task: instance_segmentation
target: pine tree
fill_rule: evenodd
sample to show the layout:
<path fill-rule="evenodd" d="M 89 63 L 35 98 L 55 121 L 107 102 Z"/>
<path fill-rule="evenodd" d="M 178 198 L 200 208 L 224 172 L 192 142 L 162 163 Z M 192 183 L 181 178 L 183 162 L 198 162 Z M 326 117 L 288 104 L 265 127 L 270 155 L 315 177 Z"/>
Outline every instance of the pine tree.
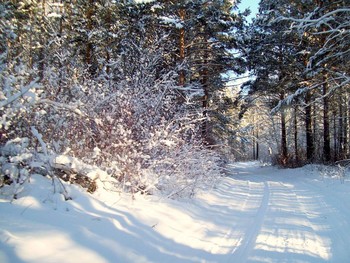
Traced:
<path fill-rule="evenodd" d="M 276 108 L 280 115 L 280 162 L 286 163 L 289 155 L 287 147 L 286 119 L 287 109 L 286 105 L 278 104 L 279 101 L 283 101 L 286 97 L 296 90 L 302 78 L 302 67 L 300 58 L 296 55 L 300 50 L 300 46 L 294 33 L 285 33 L 289 29 L 290 23 L 284 21 L 279 23 L 273 22 L 278 18 L 280 13 L 292 12 L 293 10 L 288 2 L 282 1 L 277 3 L 268 0 L 260 2 L 260 6 L 259 15 L 245 32 L 246 38 L 242 51 L 244 57 L 248 64 L 248 68 L 257 78 L 252 82 L 247 84 L 250 90 L 250 94 L 257 93 L 268 95 L 272 99 L 271 106 Z"/>

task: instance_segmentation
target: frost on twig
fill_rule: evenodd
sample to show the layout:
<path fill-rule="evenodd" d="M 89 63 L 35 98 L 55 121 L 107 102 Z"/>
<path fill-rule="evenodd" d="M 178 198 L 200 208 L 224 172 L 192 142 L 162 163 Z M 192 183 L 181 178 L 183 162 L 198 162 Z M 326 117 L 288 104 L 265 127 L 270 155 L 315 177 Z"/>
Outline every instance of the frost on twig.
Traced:
<path fill-rule="evenodd" d="M 107 180 L 109 176 L 106 172 L 95 166 L 90 165 L 83 162 L 77 158 L 65 155 L 57 155 L 50 158 L 50 163 L 51 167 L 65 171 L 69 173 L 73 173 L 86 176 L 92 180 L 96 180 L 98 179 L 103 180 Z"/>
<path fill-rule="evenodd" d="M 37 85 L 37 81 L 38 79 L 31 81 L 28 85 L 24 87 L 19 91 L 11 96 L 1 101 L 0 102 L 0 109 L 1 109 L 9 105 L 25 95 L 30 92 L 31 89 L 35 89 Z M 34 92 L 33 94 L 28 95 L 30 96 L 33 96 Z"/>
<path fill-rule="evenodd" d="M 45 104 L 52 106 L 56 108 L 70 111 L 80 116 L 84 116 L 83 112 L 75 105 L 71 105 L 57 102 L 47 99 L 40 99 L 38 102 L 38 103 Z"/>

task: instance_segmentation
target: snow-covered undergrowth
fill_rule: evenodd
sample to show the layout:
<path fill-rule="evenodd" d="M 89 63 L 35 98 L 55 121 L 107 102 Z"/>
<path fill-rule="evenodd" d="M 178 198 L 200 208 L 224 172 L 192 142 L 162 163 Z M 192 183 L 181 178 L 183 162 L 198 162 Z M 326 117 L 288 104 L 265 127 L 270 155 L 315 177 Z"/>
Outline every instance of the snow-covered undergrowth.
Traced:
<path fill-rule="evenodd" d="M 160 195 L 173 198 L 193 197 L 198 190 L 214 186 L 216 181 L 222 176 L 222 168 L 219 157 L 213 152 L 202 147 L 196 147 L 185 144 L 175 150 L 169 150 L 164 154 L 153 160 L 150 165 L 146 167 L 142 167 L 138 164 L 132 165 L 131 163 L 121 171 L 116 166 L 112 167 L 119 172 L 115 174 L 109 173 L 98 166 L 89 164 L 84 162 L 78 158 L 63 154 L 48 154 L 46 149 L 44 154 L 38 153 L 29 149 L 29 138 L 17 138 L 12 140 L 7 141 L 5 145 L 0 146 L 0 188 L 7 184 L 12 190 L 12 198 L 16 199 L 18 195 L 23 189 L 32 176 L 39 172 L 41 175 L 48 176 L 53 180 L 59 181 L 63 188 L 62 180 L 84 186 L 88 192 L 93 192 L 100 187 L 106 188 L 105 183 L 109 185 L 108 190 L 113 191 L 118 191 L 129 192 L 133 194 L 140 192 L 144 194 Z M 72 198 L 64 191 L 64 195 L 66 199 Z M 42 141 L 42 148 L 47 147 Z"/>
<path fill-rule="evenodd" d="M 218 154 L 204 147 L 200 136 L 204 113 L 188 99 L 191 95 L 181 90 L 181 96 L 185 98 L 181 105 L 178 101 L 179 93 L 176 81 L 176 72 L 169 72 L 156 78 L 151 69 L 138 64 L 140 72 L 150 72 L 147 81 L 136 78 L 124 79 L 110 83 L 108 78 L 95 79 L 73 78 L 68 80 L 65 87 L 57 91 L 58 84 L 56 78 L 49 78 L 46 83 L 37 84 L 35 80 L 26 86 L 21 85 L 29 79 L 26 69 L 21 68 L 12 73 L 10 66 L 0 77 L 6 84 L 0 95 L 0 109 L 2 116 L 0 123 L 1 134 L 0 143 L 0 185 L 11 183 L 17 184 L 13 192 L 14 199 L 21 189 L 21 185 L 33 174 L 37 173 L 63 178 L 68 181 L 83 185 L 92 193 L 98 185 L 98 181 L 112 181 L 114 190 L 135 193 L 141 191 L 148 194 L 162 194 L 172 198 L 192 196 L 204 185 L 213 184 L 223 172 Z M 151 50 L 149 54 L 141 54 L 140 60 L 148 61 L 147 65 L 156 65 L 162 53 L 158 50 Z M 83 77 L 85 72 L 80 72 Z"/>
<path fill-rule="evenodd" d="M 336 177 L 323 175 L 319 167 L 311 166 L 303 168 L 284 170 L 266 166 L 262 167 L 257 163 L 235 163 L 229 166 L 231 177 L 221 178 L 214 189 L 202 191 L 193 199 L 175 200 L 146 195 L 136 194 L 134 199 L 129 194 L 106 191 L 102 186 L 93 194 L 88 194 L 78 186 L 63 183 L 72 199 L 66 202 L 59 192 L 59 184 L 54 192 L 52 179 L 38 175 L 33 176 L 16 200 L 12 200 L 10 185 L 0 188 L 0 262 L 8 263 L 27 262 L 92 262 L 96 263 L 109 262 L 233 262 L 237 263 L 250 262 L 346 262 L 350 257 L 349 246 L 350 218 L 350 179 L 347 171 L 343 183 Z"/>

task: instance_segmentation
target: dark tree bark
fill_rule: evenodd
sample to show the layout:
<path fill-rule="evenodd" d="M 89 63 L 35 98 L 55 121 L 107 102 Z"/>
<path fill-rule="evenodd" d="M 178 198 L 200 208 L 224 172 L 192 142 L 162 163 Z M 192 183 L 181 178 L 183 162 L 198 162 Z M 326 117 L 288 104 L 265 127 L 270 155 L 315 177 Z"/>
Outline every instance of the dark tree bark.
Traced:
<path fill-rule="evenodd" d="M 315 152 L 312 124 L 312 115 L 311 100 L 311 96 L 310 92 L 307 92 L 305 98 L 306 107 L 305 108 L 305 120 L 306 140 L 306 157 L 308 162 L 312 162 L 314 158 L 314 150 Z"/>
<path fill-rule="evenodd" d="M 44 24 L 45 11 L 46 1 L 44 0 L 42 0 L 42 7 L 41 5 L 42 13 L 40 18 L 40 22 L 42 25 L 40 28 L 40 33 L 41 33 L 39 41 L 40 41 L 40 49 L 38 59 L 39 59 L 38 66 L 38 71 L 39 81 L 42 81 L 44 77 L 45 59 L 45 47 L 44 49 L 45 43 L 45 32 L 43 24 Z"/>
<path fill-rule="evenodd" d="M 185 30 L 182 26 L 182 28 L 180 28 L 179 37 L 179 53 L 180 61 L 181 65 L 184 61 L 185 59 Z M 179 86 L 184 86 L 185 82 L 185 72 L 182 68 L 179 73 Z M 186 13 L 185 9 L 181 8 L 179 11 L 179 16 L 182 21 L 186 20 L 185 19 Z"/>
<path fill-rule="evenodd" d="M 255 130 L 255 113 L 254 111 L 252 118 L 252 123 L 254 126 L 253 125 L 252 136 L 252 156 L 253 160 L 255 160 L 256 154 L 256 149 L 255 144 L 256 146 Z"/>
<path fill-rule="evenodd" d="M 344 120 L 343 121 L 343 136 L 344 150 L 343 154 L 344 154 L 343 158 L 346 158 L 348 153 L 348 146 L 347 148 L 348 142 L 348 125 L 349 119 L 348 121 L 349 116 L 349 112 L 347 110 L 347 104 L 348 96 L 346 96 L 345 99 L 344 103 L 345 107 L 343 107 Z"/>
<path fill-rule="evenodd" d="M 256 140 L 255 146 L 256 144 L 256 151 L 255 160 L 258 160 L 259 158 L 259 126 L 258 124 L 255 130 L 256 130 L 255 134 Z"/>
<path fill-rule="evenodd" d="M 339 96 L 339 114 L 338 118 L 339 122 L 338 131 L 339 151 L 339 155 L 338 158 L 341 159 L 343 158 L 344 152 L 344 124 L 343 120 L 344 118 L 343 111 L 344 113 L 343 106 L 343 102 L 341 96 Z"/>
<path fill-rule="evenodd" d="M 210 140 L 211 141 L 208 137 L 208 119 L 207 121 L 208 115 L 208 110 L 209 102 L 208 104 L 209 93 L 207 88 L 208 84 L 208 70 L 205 69 L 201 74 L 202 74 L 201 83 L 203 85 L 204 91 L 204 95 L 202 101 L 203 113 L 204 121 L 203 119 L 202 130 L 202 138 L 206 144 L 210 144 Z"/>
<path fill-rule="evenodd" d="M 327 88 L 327 84 L 325 82 L 323 85 L 323 158 L 324 162 L 328 163 L 331 159 L 330 137 L 330 133 L 329 114 L 329 99 L 326 95 L 328 90 Z"/>
<path fill-rule="evenodd" d="M 348 120 L 348 124 L 347 133 L 348 133 L 347 135 L 349 139 L 348 142 L 347 149 L 348 147 L 347 151 L 348 153 L 347 158 L 350 158 L 350 120 Z M 347 105 L 348 103 L 347 109 L 348 107 L 348 112 L 347 114 L 350 119 L 350 96 L 348 96 L 347 100 L 348 98 Z"/>
<path fill-rule="evenodd" d="M 287 160 L 288 154 L 287 143 L 286 126 L 286 116 L 285 109 L 283 108 L 281 108 L 281 152 L 282 162 L 288 161 Z M 280 100 L 282 100 L 284 99 L 284 95 L 282 92 L 280 95 Z"/>
<path fill-rule="evenodd" d="M 107 66 L 106 67 L 106 72 L 108 76 L 110 73 L 111 66 L 110 65 L 110 53 L 109 48 L 111 44 L 111 39 L 108 35 L 107 40 L 107 45 L 105 49 L 106 55 L 106 62 Z M 111 30 L 112 19 L 111 18 L 111 11 L 109 8 L 106 15 L 106 26 L 108 30 Z"/>
<path fill-rule="evenodd" d="M 333 109 L 333 142 L 334 156 L 334 160 L 337 160 L 338 158 L 339 149 L 338 148 L 338 139 L 337 122 L 337 113 L 336 109 Z"/>
<path fill-rule="evenodd" d="M 92 44 L 89 38 L 89 35 L 93 28 L 93 20 L 92 22 L 94 11 L 94 0 L 89 0 L 86 12 L 87 26 L 87 31 L 88 33 L 86 46 L 85 63 L 87 64 L 89 71 L 93 76 L 96 71 L 96 65 L 93 65 L 94 61 L 93 60 L 93 42 Z"/>
<path fill-rule="evenodd" d="M 299 162 L 298 139 L 298 122 L 297 118 L 298 108 L 296 105 L 294 108 L 294 145 L 295 155 L 295 159 L 297 163 Z"/>

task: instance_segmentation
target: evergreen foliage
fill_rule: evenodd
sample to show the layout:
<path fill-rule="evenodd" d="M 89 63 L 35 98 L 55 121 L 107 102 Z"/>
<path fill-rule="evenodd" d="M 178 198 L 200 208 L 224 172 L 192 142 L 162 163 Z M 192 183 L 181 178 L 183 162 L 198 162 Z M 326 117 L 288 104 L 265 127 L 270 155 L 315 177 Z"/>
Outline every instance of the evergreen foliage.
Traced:
<path fill-rule="evenodd" d="M 240 49 L 248 68 L 255 75 L 255 79 L 246 83 L 243 87 L 241 98 L 245 99 L 242 109 L 241 115 L 251 107 L 254 107 L 253 97 L 260 97 L 259 102 L 268 100 L 267 106 L 272 109 L 271 114 L 280 118 L 278 122 L 280 138 L 277 154 L 277 162 L 283 165 L 289 165 L 302 164 L 306 162 L 323 162 L 327 163 L 349 157 L 348 110 L 345 110 L 349 102 L 349 85 L 347 68 L 349 51 L 345 46 L 349 36 L 349 23 L 345 19 L 349 14 L 349 5 L 344 1 L 279 1 L 261 0 L 258 17 L 240 34 L 244 36 Z M 339 92 L 343 93 L 341 103 L 338 98 Z M 288 136 L 288 129 L 293 131 L 293 135 Z M 337 142 L 340 137 L 342 142 Z"/>
<path fill-rule="evenodd" d="M 271 158 L 283 166 L 293 166 L 311 162 L 329 163 L 350 157 L 349 64 L 350 8 L 347 1 L 329 1 L 307 0 L 280 1 L 262 0 L 256 17 L 250 25 L 244 21 L 248 12 L 238 13 L 237 8 L 238 1 L 118 1 L 106 0 L 92 1 L 32 0 L 8 1 L 0 2 L 0 93 L 1 176 L 2 182 L 26 182 L 27 173 L 18 171 L 40 171 L 52 175 L 58 172 L 58 165 L 67 174 L 83 170 L 55 163 L 53 156 L 67 156 L 87 165 L 97 166 L 116 180 L 127 191 L 162 191 L 171 197 L 187 191 L 169 188 L 177 182 L 192 195 L 194 188 L 187 186 L 206 179 L 205 174 L 219 175 L 224 153 L 237 158 Z M 227 80 L 234 74 L 244 74 L 247 70 L 253 77 L 242 86 L 239 93 L 227 86 Z M 26 142 L 22 150 L 9 155 L 3 152 L 12 145 L 21 145 Z M 18 155 L 26 156 L 20 163 Z"/>
<path fill-rule="evenodd" d="M 1 179 L 8 178 L 10 182 L 23 181 L 20 174 L 13 176 L 11 170 L 23 168 L 52 176 L 58 175 L 66 177 L 75 174 L 84 178 L 89 175 L 72 164 L 86 165 L 91 172 L 91 164 L 103 170 L 126 191 L 163 192 L 170 196 L 193 194 L 199 182 L 210 181 L 220 175 L 222 168 L 217 152 L 208 149 L 205 145 L 225 140 L 209 128 L 209 121 L 214 122 L 215 111 L 220 102 L 220 93 L 224 87 L 221 74 L 230 69 L 233 59 L 228 52 L 234 45 L 234 40 L 230 34 L 236 26 L 237 17 L 233 12 L 234 5 L 229 1 L 179 1 L 175 4 L 168 1 L 141 2 L 137 1 L 66 1 L 56 0 L 24 1 L 5 1 L 1 3 L 1 76 L 1 149 L 6 149 L 11 142 L 25 140 L 27 145 L 20 153 L 30 153 L 32 157 L 20 163 L 11 163 L 15 156 L 3 155 Z M 74 163 L 61 163 L 57 160 L 74 160 Z"/>

